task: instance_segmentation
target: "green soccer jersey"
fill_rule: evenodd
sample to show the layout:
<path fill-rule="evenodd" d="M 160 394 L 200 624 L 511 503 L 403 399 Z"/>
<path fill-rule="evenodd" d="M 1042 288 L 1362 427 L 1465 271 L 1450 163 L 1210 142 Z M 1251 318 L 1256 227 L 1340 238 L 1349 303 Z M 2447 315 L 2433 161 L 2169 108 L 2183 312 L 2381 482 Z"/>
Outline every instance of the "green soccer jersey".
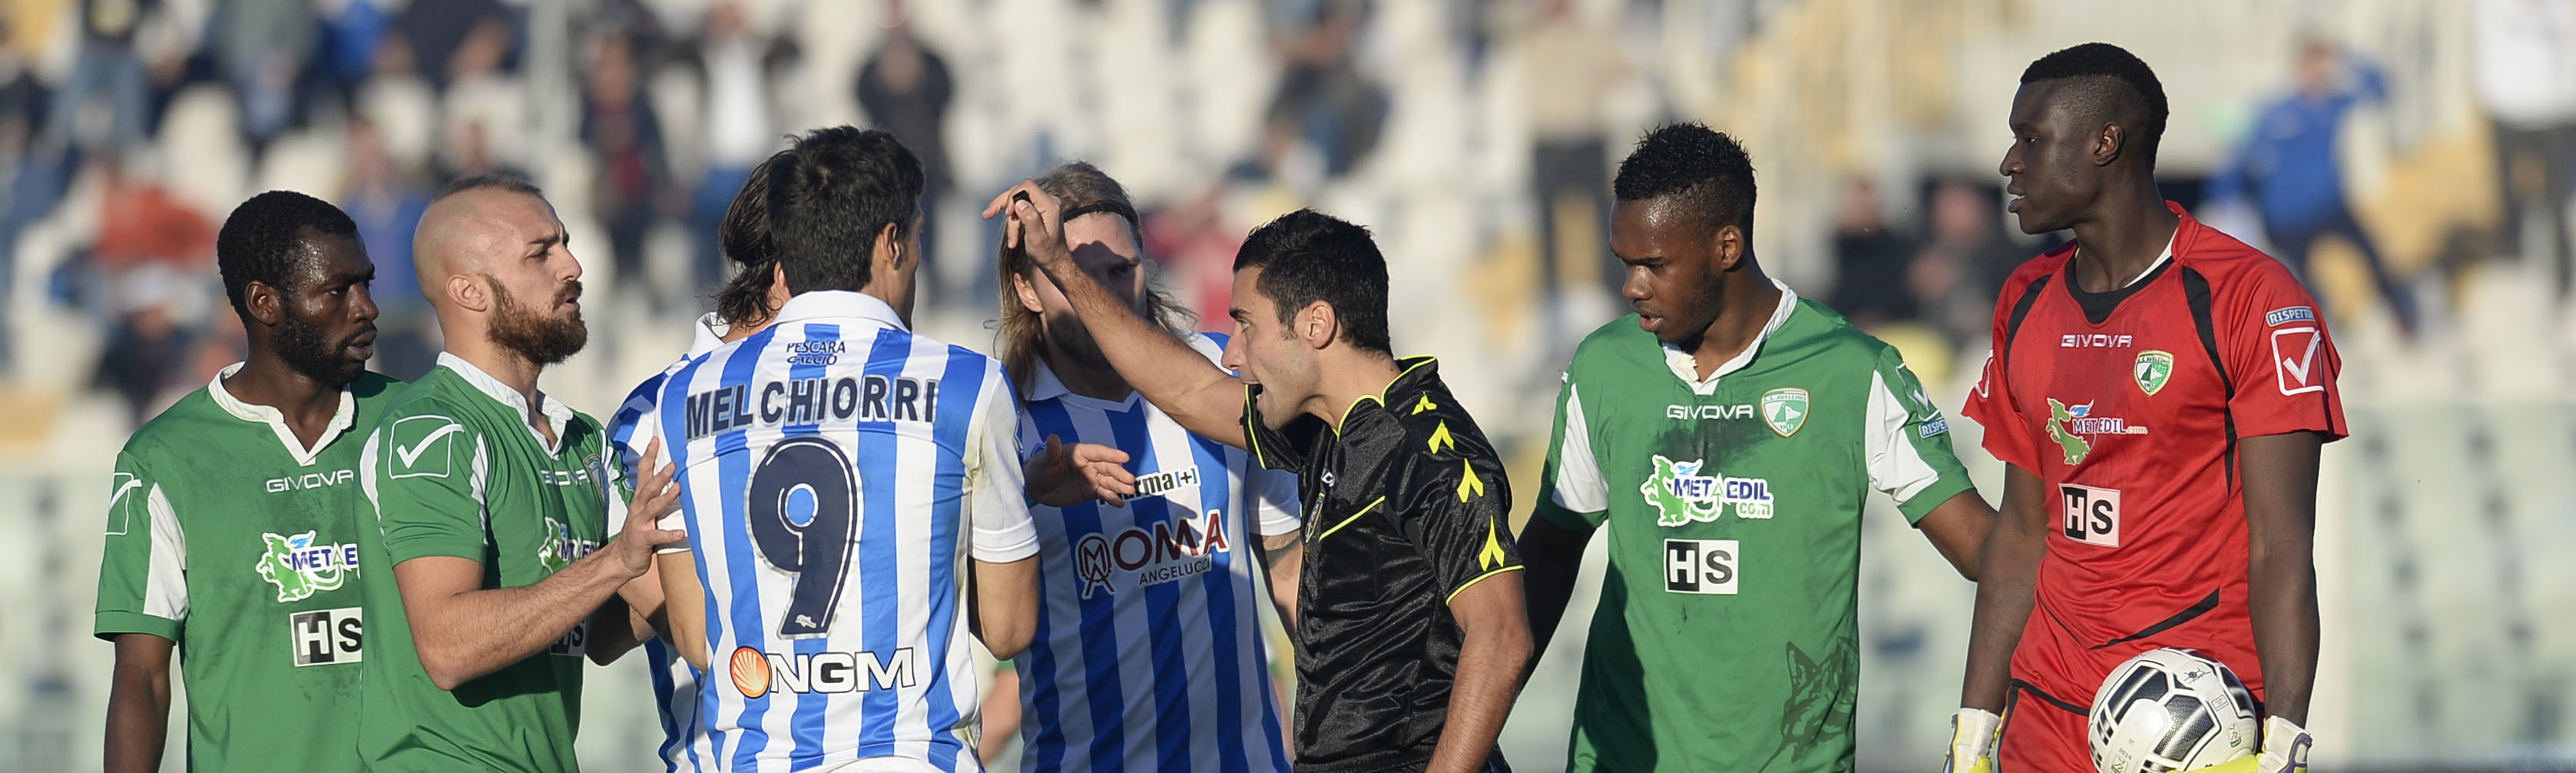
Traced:
<path fill-rule="evenodd" d="M 1849 771 L 1854 765 L 1852 715 L 1857 683 L 1856 587 L 1863 506 L 1870 490 L 1888 493 L 1911 522 L 1970 486 L 1951 449 L 1945 421 L 1895 351 L 1822 305 L 1800 300 L 1784 287 L 1781 303 L 1752 347 L 1701 381 L 1691 356 L 1662 345 L 1631 316 L 1604 326 L 1581 343 L 1566 374 L 1537 511 L 1560 526 L 1586 533 L 1610 522 L 1609 565 L 1590 633 L 1576 705 L 1570 771 Z"/>
<path fill-rule="evenodd" d="M 313 448 L 305 448 L 273 407 L 242 403 L 223 387 L 223 380 L 243 367 L 236 364 L 135 431 L 116 459 L 94 623 L 95 635 L 148 634 L 177 642 L 187 700 L 188 770 L 349 770 L 358 764 L 351 744 L 361 671 L 362 612 L 351 509 L 359 505 L 357 474 L 364 427 L 383 411 L 400 382 L 369 372 L 343 390 L 336 414 Z"/>
<path fill-rule="evenodd" d="M 430 556 L 460 557 L 482 563 L 485 588 L 530 586 L 598 548 L 607 536 L 607 518 L 624 507 L 604 464 L 604 436 L 597 421 L 545 396 L 540 409 L 560 441 L 552 449 L 529 424 L 526 402 L 518 393 L 461 359 L 442 353 L 437 367 L 394 399 L 366 446 L 359 479 L 370 503 L 357 517 L 381 528 L 360 530 L 359 563 L 371 575 L 387 579 L 367 587 L 364 607 L 376 625 L 364 648 L 374 667 L 366 669 L 356 748 L 374 771 L 443 771 L 467 769 L 543 773 L 578 770 L 574 753 L 587 625 L 575 625 L 546 650 L 447 691 L 435 686 L 422 666 L 391 568 L 406 560 Z"/>

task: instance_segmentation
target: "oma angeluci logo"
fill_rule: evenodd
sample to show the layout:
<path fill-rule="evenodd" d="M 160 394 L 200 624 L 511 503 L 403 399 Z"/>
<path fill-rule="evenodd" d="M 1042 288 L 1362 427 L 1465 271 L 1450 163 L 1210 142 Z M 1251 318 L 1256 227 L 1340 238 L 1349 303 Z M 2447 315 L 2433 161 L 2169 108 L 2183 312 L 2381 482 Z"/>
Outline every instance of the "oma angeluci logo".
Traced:
<path fill-rule="evenodd" d="M 282 603 L 301 601 L 320 592 L 338 589 L 357 571 L 357 547 L 354 543 L 316 544 L 317 531 L 308 531 L 295 535 L 261 534 L 263 551 L 255 563 L 255 571 L 278 589 L 277 600 Z"/>

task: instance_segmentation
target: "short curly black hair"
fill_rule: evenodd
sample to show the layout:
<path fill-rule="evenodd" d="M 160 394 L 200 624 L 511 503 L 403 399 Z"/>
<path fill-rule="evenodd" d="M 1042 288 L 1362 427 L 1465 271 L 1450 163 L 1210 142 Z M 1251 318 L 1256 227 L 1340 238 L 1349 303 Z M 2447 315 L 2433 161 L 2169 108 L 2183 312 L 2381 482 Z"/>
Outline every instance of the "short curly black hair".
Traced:
<path fill-rule="evenodd" d="M 1389 275 L 1384 257 L 1366 227 L 1309 209 L 1299 209 L 1252 230 L 1240 247 L 1232 269 L 1237 273 L 1257 267 L 1263 270 L 1255 289 L 1276 305 L 1281 323 L 1292 324 L 1296 314 L 1318 300 L 1331 305 L 1341 327 L 1341 338 L 1359 351 L 1391 356 L 1387 306 Z"/>
<path fill-rule="evenodd" d="M 1678 195 L 1712 229 L 1722 225 L 1735 225 L 1748 241 L 1753 233 L 1752 216 L 1758 190 L 1749 156 L 1737 140 L 1697 122 L 1666 124 L 1649 132 L 1620 164 L 1612 185 L 1619 202 L 1638 202 Z"/>
<path fill-rule="evenodd" d="M 2143 160 L 2152 165 L 2169 116 L 2169 103 L 2159 80 L 2146 63 L 2120 46 L 2095 41 L 2056 51 L 2031 62 L 2019 80 L 2024 85 L 2053 80 L 2069 80 L 2060 99 L 2090 123 L 2120 125 L 2143 154 Z"/>
<path fill-rule="evenodd" d="M 924 169 L 915 155 L 886 131 L 839 126 L 813 130 L 795 139 L 789 151 L 771 158 L 766 203 L 771 246 L 791 293 L 825 290 L 857 291 L 870 284 L 872 251 L 889 224 L 894 238 L 906 238 L 913 226 L 925 188 Z"/>
<path fill-rule="evenodd" d="M 253 281 L 277 288 L 282 294 L 291 292 L 291 278 L 308 269 L 317 256 L 309 241 L 311 235 L 355 236 L 357 226 L 345 212 L 329 202 L 295 191 L 273 190 L 253 196 L 233 210 L 221 228 L 216 247 L 218 267 L 229 301 L 238 315 L 248 325 L 247 288 Z"/>

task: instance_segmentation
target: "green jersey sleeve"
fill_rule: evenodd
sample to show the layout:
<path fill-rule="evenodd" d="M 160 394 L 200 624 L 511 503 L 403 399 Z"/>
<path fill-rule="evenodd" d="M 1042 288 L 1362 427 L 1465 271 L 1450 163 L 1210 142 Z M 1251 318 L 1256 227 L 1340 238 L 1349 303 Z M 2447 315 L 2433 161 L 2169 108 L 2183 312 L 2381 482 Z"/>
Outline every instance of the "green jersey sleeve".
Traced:
<path fill-rule="evenodd" d="M 1535 505 L 1535 513 L 1561 527 L 1587 534 L 1596 529 L 1606 516 L 1608 507 L 1607 484 L 1593 450 L 1592 437 L 1577 385 L 1569 374 L 1564 380 L 1555 414 L 1554 425 L 1542 472 L 1540 492 Z"/>
<path fill-rule="evenodd" d="M 449 556 L 484 561 L 487 543 L 485 500 L 490 455 L 483 436 L 472 425 L 454 418 L 455 411 L 436 400 L 418 400 L 396 407 L 378 428 L 364 452 L 362 486 L 374 507 L 390 564 L 425 556 Z"/>
<path fill-rule="evenodd" d="M 1895 348 L 1888 347 L 1881 350 L 1873 369 L 1864 442 L 1867 467 L 1872 487 L 1892 497 L 1909 523 L 1917 522 L 1937 506 L 1972 486 L 1953 451 L 1946 417 L 1933 405 L 1918 379 L 1903 362 Z"/>
<path fill-rule="evenodd" d="M 191 604 L 184 576 L 187 559 L 184 536 L 169 501 L 149 469 L 131 454 L 119 453 L 112 479 L 94 619 L 94 634 L 103 640 L 124 633 L 143 633 L 176 641 Z"/>

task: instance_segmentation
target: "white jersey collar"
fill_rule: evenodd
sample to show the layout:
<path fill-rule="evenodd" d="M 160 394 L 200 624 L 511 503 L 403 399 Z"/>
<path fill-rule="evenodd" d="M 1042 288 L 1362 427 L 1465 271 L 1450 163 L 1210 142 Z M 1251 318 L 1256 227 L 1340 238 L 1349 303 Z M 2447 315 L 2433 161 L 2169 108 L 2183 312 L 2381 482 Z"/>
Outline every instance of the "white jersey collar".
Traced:
<path fill-rule="evenodd" d="M 792 296 L 778 311 L 773 326 L 812 320 L 840 318 L 845 319 L 853 318 L 865 320 L 908 332 L 909 328 L 891 306 L 882 300 L 863 293 L 847 291 L 812 291 Z"/>
<path fill-rule="evenodd" d="M 438 365 L 453 370 L 465 381 L 493 399 L 512 409 L 514 415 L 523 418 L 519 423 L 550 455 L 560 452 L 563 438 L 574 413 L 572 409 L 541 390 L 538 394 L 541 412 L 555 436 L 555 442 L 547 443 L 545 437 L 523 421 L 529 410 L 528 402 L 521 394 L 471 363 L 448 352 L 441 352 L 437 359 Z"/>
<path fill-rule="evenodd" d="M 701 315 L 692 329 L 692 341 L 686 352 L 686 357 L 695 357 L 710 352 L 723 345 L 723 336 L 730 326 L 719 319 L 716 314 L 709 312 Z"/>
<path fill-rule="evenodd" d="M 1700 395 L 1711 394 L 1722 377 L 1742 369 L 1752 362 L 1764 344 L 1792 315 L 1797 307 L 1798 294 L 1775 277 L 1771 283 L 1782 292 L 1774 310 L 1754 341 L 1740 353 L 1718 367 L 1704 380 L 1698 378 L 1696 357 L 1672 344 L 1662 344 L 1666 362 L 1672 373 Z"/>
<path fill-rule="evenodd" d="M 332 419 L 310 448 L 304 447 L 285 422 L 283 412 L 272 406 L 243 402 L 224 387 L 224 379 L 242 370 L 247 362 L 238 362 L 221 370 L 210 382 L 207 389 L 212 400 L 225 411 L 238 419 L 268 425 L 299 465 L 312 465 L 320 452 L 354 424 L 355 401 L 351 388 L 345 385 L 340 388 L 340 399 Z"/>

